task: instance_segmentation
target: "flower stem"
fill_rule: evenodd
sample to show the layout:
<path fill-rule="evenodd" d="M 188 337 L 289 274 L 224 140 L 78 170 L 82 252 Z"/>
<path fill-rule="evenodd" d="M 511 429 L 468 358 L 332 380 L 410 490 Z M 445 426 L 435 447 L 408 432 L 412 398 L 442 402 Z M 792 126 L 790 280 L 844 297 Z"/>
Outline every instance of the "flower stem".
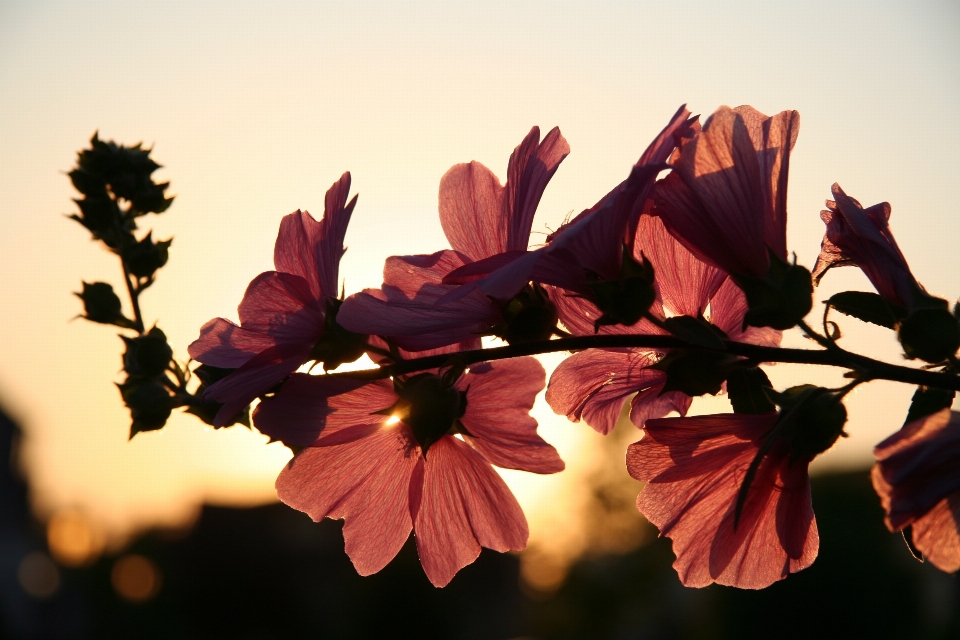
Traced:
<path fill-rule="evenodd" d="M 410 359 L 375 369 L 327 374 L 358 379 L 375 380 L 444 366 L 453 355 L 465 365 L 516 357 L 567 351 L 578 351 L 590 348 L 620 349 L 624 348 L 710 350 L 687 342 L 673 336 L 631 334 L 582 336 L 516 344 L 493 348 L 465 351 Z M 926 371 L 883 362 L 843 350 L 834 345 L 829 349 L 801 349 L 762 346 L 726 340 L 724 344 L 726 352 L 757 362 L 774 362 L 824 365 L 856 370 L 862 379 L 882 379 L 926 386 L 960 391 L 960 376 L 948 373 Z"/>
<path fill-rule="evenodd" d="M 124 274 L 124 279 L 131 302 L 134 313 L 134 319 L 137 331 L 142 335 L 145 329 L 139 304 L 138 297 L 138 292 L 133 283 L 131 275 L 125 261 L 121 258 L 121 262 Z"/>

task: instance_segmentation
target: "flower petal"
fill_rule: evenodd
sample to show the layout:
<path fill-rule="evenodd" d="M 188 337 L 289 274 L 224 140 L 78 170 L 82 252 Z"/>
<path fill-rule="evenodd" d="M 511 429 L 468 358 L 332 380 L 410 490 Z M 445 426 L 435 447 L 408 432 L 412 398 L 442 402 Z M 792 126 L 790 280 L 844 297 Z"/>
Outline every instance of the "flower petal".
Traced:
<path fill-rule="evenodd" d="M 569 146 L 556 127 L 540 143 L 539 128 L 534 126 L 510 157 L 507 183 L 504 187 L 489 169 L 477 162 L 456 165 L 445 174 L 441 181 L 439 203 L 441 224 L 452 247 L 475 261 L 506 251 L 526 251 L 533 217 L 544 189 L 563 159 L 569 152 Z"/>
<path fill-rule="evenodd" d="M 499 251 L 522 251 L 527 249 L 533 218 L 545 188 L 563 160 L 570 152 L 570 146 L 560 133 L 559 128 L 555 127 L 545 136 L 542 142 L 539 141 L 539 127 L 533 127 L 528 135 L 511 156 L 508 166 L 508 180 L 505 186 L 505 200 L 503 214 L 508 220 L 508 233 L 506 246 L 502 247 Z"/>
<path fill-rule="evenodd" d="M 305 446 L 321 446 L 339 444 L 368 435 L 370 431 L 378 429 L 390 417 L 376 412 L 393 406 L 397 399 L 389 380 L 367 381 L 339 377 L 293 374 L 275 395 L 260 402 L 253 414 L 254 425 L 263 433 L 288 445 Z"/>
<path fill-rule="evenodd" d="M 734 521 L 737 498 L 746 473 L 759 448 L 759 442 L 776 421 L 776 413 L 757 415 L 730 414 L 653 420 L 646 421 L 644 438 L 628 448 L 627 467 L 632 477 L 648 483 L 637 499 L 638 510 L 672 540 L 677 560 L 673 565 L 684 585 L 699 587 L 715 582 L 743 588 L 762 588 L 810 565 L 816 557 L 819 539 L 811 505 L 807 460 L 790 461 L 789 453 L 777 445 L 764 457 L 751 484 L 736 527 Z"/>
<path fill-rule="evenodd" d="M 204 393 L 204 399 L 223 403 L 214 420 L 215 427 L 221 427 L 255 399 L 268 391 L 303 364 L 309 358 L 309 346 L 305 349 L 302 345 L 279 344 L 256 355 L 234 372 L 210 386 Z"/>
<path fill-rule="evenodd" d="M 337 446 L 308 448 L 297 455 L 280 474 L 276 484 L 278 497 L 289 506 L 307 513 L 317 522 L 324 517 L 345 519 L 343 531 L 346 551 L 360 575 L 369 575 L 379 571 L 394 558 L 408 537 L 412 527 L 408 498 L 411 476 L 419 458 L 419 450 L 409 443 L 407 435 L 399 429 L 381 429 L 365 438 Z"/>
<path fill-rule="evenodd" d="M 313 299 L 318 300 L 337 296 L 339 263 L 345 251 L 343 242 L 348 224 L 356 203 L 356 196 L 347 204 L 346 200 L 350 189 L 351 177 L 349 172 L 345 172 L 338 181 L 326 192 L 324 216 L 319 223 L 307 212 L 298 211 L 283 218 L 275 246 L 274 261 L 277 271 L 298 275 L 309 283 Z"/>
<path fill-rule="evenodd" d="M 742 118 L 757 154 L 762 181 L 765 209 L 764 239 L 768 247 L 783 260 L 787 259 L 786 236 L 786 206 L 787 182 L 790 154 L 796 142 L 799 132 L 799 114 L 795 111 L 784 111 L 770 118 L 749 106 L 740 106 L 733 110 Z"/>
<path fill-rule="evenodd" d="M 397 289 L 409 298 L 414 297 L 423 285 L 428 283 L 438 285 L 442 283 L 446 275 L 459 268 L 472 263 L 466 261 L 463 255 L 455 251 L 445 250 L 428 255 L 392 256 L 385 261 L 383 279 L 384 285 Z"/>
<path fill-rule="evenodd" d="M 638 428 L 643 428 L 647 420 L 661 418 L 674 411 L 685 417 L 693 399 L 680 391 L 673 391 L 662 394 L 662 384 L 656 384 L 647 389 L 638 392 L 631 401 L 630 420 Z"/>
<path fill-rule="evenodd" d="M 647 368 L 655 362 L 650 353 L 639 350 L 619 350 L 591 349 L 573 355 L 562 362 L 553 372 L 546 393 L 546 401 L 556 413 L 567 416 L 572 421 L 583 419 L 599 433 L 608 434 L 616 425 L 624 402 L 629 395 L 636 392 L 661 387 L 666 379 L 663 372 Z"/>
<path fill-rule="evenodd" d="M 702 260 L 733 274 L 751 277 L 764 277 L 769 267 L 768 247 L 782 259 L 786 260 L 786 187 L 790 149 L 795 141 L 799 125 L 799 116 L 794 112 L 785 112 L 769 118 L 749 107 L 734 109 L 722 106 L 706 122 L 701 132 L 682 148 L 672 174 L 658 184 L 656 191 L 657 211 L 672 234 Z"/>
<path fill-rule="evenodd" d="M 912 526 L 912 538 L 915 545 L 932 564 L 942 571 L 953 573 L 960 570 L 960 532 L 957 527 L 960 522 L 960 492 L 955 492 L 942 500 L 923 516 L 915 521 Z"/>
<path fill-rule="evenodd" d="M 468 440 L 493 465 L 537 473 L 553 473 L 563 470 L 564 464 L 557 451 L 537 434 L 537 422 L 529 413 L 539 392 L 545 384 L 545 373 L 543 367 L 535 358 L 523 357 L 489 363 L 479 367 L 474 367 L 458 381 L 457 387 L 467 391 L 467 407 L 461 421 L 469 433 Z"/>
<path fill-rule="evenodd" d="M 696 317 L 704 312 L 711 297 L 720 285 L 725 274 L 698 259 L 669 233 L 660 218 L 644 215 L 638 223 L 635 247 L 635 256 L 638 260 L 641 254 L 651 262 L 654 268 L 656 285 L 662 304 L 678 315 L 688 315 Z"/>
<path fill-rule="evenodd" d="M 820 254 L 813 270 L 814 281 L 818 283 L 828 269 L 839 266 L 859 266 L 884 300 L 892 304 L 909 307 L 914 305 L 918 296 L 923 294 L 923 290 L 912 274 L 908 265 L 891 232 L 888 222 L 891 212 L 891 206 L 885 201 L 864 209 L 857 200 L 846 195 L 837 183 L 831 188 L 835 201 L 827 201 L 827 210 L 821 211 L 821 218 L 826 226 Z"/>
<path fill-rule="evenodd" d="M 490 333 L 490 328 L 503 320 L 500 313 L 481 292 L 475 292 L 453 303 L 442 305 L 436 303 L 454 286 L 425 284 L 413 299 L 405 296 L 400 290 L 387 286 L 382 290 L 369 289 L 349 297 L 340 308 L 337 319 L 343 328 L 360 333 L 392 337 L 399 346 L 410 351 L 421 351 L 458 343 Z"/>
<path fill-rule="evenodd" d="M 325 310 L 312 295 L 308 282 L 299 276 L 272 271 L 260 274 L 250 283 L 238 308 L 238 312 L 242 327 L 247 330 L 272 336 L 278 342 L 298 342 L 309 343 L 310 349 L 323 332 Z"/>
<path fill-rule="evenodd" d="M 943 410 L 907 424 L 902 429 L 879 444 L 874 451 L 877 462 L 872 471 L 873 484 L 887 513 L 886 524 L 891 531 L 898 531 L 922 517 L 943 499 L 960 489 L 960 412 Z"/>
<path fill-rule="evenodd" d="M 527 524 L 519 505 L 501 478 L 483 458 L 464 443 L 452 437 L 443 437 L 431 447 L 425 462 L 421 499 L 414 526 L 421 563 L 431 583 L 438 587 L 445 586 L 461 568 L 473 562 L 479 555 L 481 546 L 499 551 L 520 550 L 526 546 L 528 535 Z"/>
<path fill-rule="evenodd" d="M 276 339 L 272 336 L 248 330 L 222 318 L 215 318 L 204 324 L 200 331 L 200 337 L 188 346 L 188 353 L 192 358 L 210 366 L 226 368 L 239 368 L 258 353 L 276 345 Z"/>
<path fill-rule="evenodd" d="M 473 262 L 505 250 L 507 242 L 507 229 L 501 215 L 504 190 L 496 176 L 484 165 L 474 161 L 469 163 L 457 164 L 445 173 L 441 180 L 439 195 L 439 209 L 441 225 L 452 248 L 464 254 Z"/>

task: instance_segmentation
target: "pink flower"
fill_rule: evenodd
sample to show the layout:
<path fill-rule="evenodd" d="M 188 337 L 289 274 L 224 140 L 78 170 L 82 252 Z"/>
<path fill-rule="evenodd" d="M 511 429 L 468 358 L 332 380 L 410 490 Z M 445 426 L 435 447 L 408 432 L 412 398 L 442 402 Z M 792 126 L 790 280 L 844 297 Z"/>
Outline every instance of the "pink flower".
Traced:
<path fill-rule="evenodd" d="M 563 288 L 589 297 L 592 291 L 586 284 L 600 280 L 612 281 L 620 278 L 623 245 L 632 245 L 638 222 L 656 178 L 681 138 L 692 136 L 696 118 L 692 118 L 684 105 L 679 108 L 667 125 L 646 149 L 632 169 L 631 174 L 592 207 L 584 211 L 549 237 L 547 245 L 533 251 L 498 254 L 486 259 L 466 265 L 448 275 L 443 282 L 459 284 L 466 283 L 456 295 L 462 295 L 477 288 L 492 297 L 506 299 L 516 295 L 530 280 Z M 448 295 L 446 300 L 455 299 L 454 295 Z"/>
<path fill-rule="evenodd" d="M 661 417 L 672 411 L 685 414 L 691 403 L 691 397 L 678 391 L 662 393 L 666 380 L 666 373 L 649 367 L 661 359 L 663 352 L 634 348 L 630 349 L 591 349 L 572 355 L 558 366 L 551 377 L 545 398 L 554 411 L 576 421 L 583 419 L 601 434 L 609 433 L 615 426 L 625 399 L 635 393 L 631 403 L 631 421 L 640 428 L 647 419 Z M 701 316 L 710 307 L 711 322 L 723 330 L 730 339 L 772 346 L 779 345 L 780 331 L 752 328 L 742 331 L 743 318 L 747 309 L 744 295 L 724 273 L 700 261 L 667 232 L 661 219 L 643 215 L 638 226 L 635 245 L 635 258 L 639 260 L 641 252 L 654 265 L 658 298 L 650 312 L 664 319 L 664 306 L 677 315 Z M 561 320 L 566 328 L 575 335 L 594 334 L 594 324 L 601 312 L 588 300 L 551 290 Z M 600 328 L 601 333 L 624 334 L 661 334 L 665 333 L 645 319 L 632 326 L 613 325 Z"/>
<path fill-rule="evenodd" d="M 670 176 L 659 183 L 655 191 L 656 215 L 661 216 L 670 232 L 702 260 L 735 275 L 762 278 L 766 276 L 770 265 L 769 250 L 785 262 L 787 257 L 786 240 L 786 201 L 789 158 L 799 130 L 799 113 L 787 110 L 769 118 L 748 105 L 735 108 L 721 107 L 706 122 L 701 132 L 683 146 Z"/>
<path fill-rule="evenodd" d="M 828 209 L 821 212 L 821 217 L 826 225 L 821 251 L 813 270 L 813 277 L 817 283 L 831 267 L 854 265 L 862 269 L 883 299 L 892 304 L 908 308 L 913 307 L 918 295 L 925 296 L 922 288 L 914 278 L 893 236 L 888 223 L 891 212 L 891 206 L 885 202 L 864 209 L 858 201 L 846 195 L 836 182 L 831 188 L 835 201 L 826 201 Z"/>
<path fill-rule="evenodd" d="M 489 169 L 477 162 L 454 165 L 441 180 L 439 200 L 441 225 L 453 249 L 426 256 L 391 257 L 384 268 L 384 283 L 380 290 L 369 289 L 347 299 L 337 318 L 345 328 L 355 332 L 392 337 L 397 344 L 407 349 L 422 350 L 443 346 L 494 332 L 494 328 L 504 322 L 502 310 L 507 300 L 495 301 L 478 291 L 443 306 L 436 304 L 456 287 L 441 282 L 451 271 L 497 254 L 514 255 L 527 249 L 533 217 L 545 187 L 569 151 L 569 146 L 556 127 L 540 141 L 539 129 L 534 126 L 510 157 L 507 182 L 503 186 Z"/>
<path fill-rule="evenodd" d="M 304 363 L 316 357 L 312 353 L 323 335 L 329 306 L 337 297 L 339 260 L 345 252 L 343 241 L 349 220 L 356 203 L 356 196 L 347 204 L 351 178 L 347 171 L 326 193 L 324 218 L 319 223 L 307 212 L 297 211 L 282 218 L 273 258 L 277 270 L 261 273 L 250 283 L 238 308 L 241 325 L 222 318 L 212 319 L 201 328 L 200 337 L 188 347 L 189 356 L 207 365 L 238 370 L 211 386 L 203 397 L 223 404 L 216 417 L 216 426 L 222 426 L 254 399 L 269 390 Z M 357 356 L 363 354 L 361 343 Z"/>
<path fill-rule="evenodd" d="M 503 552 L 525 547 L 529 530 L 520 507 L 492 465 L 541 473 L 555 473 L 564 467 L 555 449 L 536 435 L 537 422 L 529 415 L 536 393 L 543 388 L 545 373 L 533 357 L 476 365 L 455 380 L 434 372 L 403 377 L 396 385 L 386 380 L 369 382 L 324 376 L 293 375 L 277 395 L 261 402 L 253 416 L 257 428 L 276 439 L 308 447 L 295 456 L 276 481 L 280 500 L 319 521 L 324 517 L 344 519 L 345 549 L 361 576 L 376 573 L 394 558 L 413 529 L 423 569 L 434 586 L 445 586 L 461 568 L 475 561 L 482 546 Z"/>
<path fill-rule="evenodd" d="M 871 477 L 886 514 L 885 522 L 890 531 L 899 531 L 911 525 L 913 544 L 938 568 L 947 572 L 960 571 L 960 465 L 960 412 L 944 410 L 910 423 L 878 445 L 875 450 L 877 461 L 872 470 Z"/>
<path fill-rule="evenodd" d="M 777 419 L 776 413 L 755 415 L 733 414 L 647 420 L 642 439 L 627 450 L 627 468 L 633 478 L 647 483 L 637 500 L 638 510 L 666 536 L 671 538 L 676 559 L 674 566 L 684 586 L 701 587 L 716 583 L 757 590 L 811 565 L 818 553 L 819 539 L 812 506 L 808 470 L 809 456 L 792 460 L 784 439 L 774 443 L 758 466 L 735 526 L 736 500 L 747 471 Z"/>

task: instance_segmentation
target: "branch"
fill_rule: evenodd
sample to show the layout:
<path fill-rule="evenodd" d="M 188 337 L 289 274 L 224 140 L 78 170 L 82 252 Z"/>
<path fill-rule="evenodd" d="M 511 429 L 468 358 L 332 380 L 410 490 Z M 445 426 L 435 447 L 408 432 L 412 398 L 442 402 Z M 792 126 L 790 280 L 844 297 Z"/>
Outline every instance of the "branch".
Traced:
<path fill-rule="evenodd" d="M 500 347 L 457 352 L 404 360 L 375 369 L 327 374 L 335 376 L 366 380 L 375 380 L 445 366 L 453 357 L 466 366 L 483 362 L 530 355 L 597 348 L 699 349 L 708 350 L 672 336 L 654 335 L 593 335 L 517 344 Z M 960 391 L 960 376 L 890 364 L 846 351 L 838 347 L 822 350 L 768 347 L 726 340 L 725 351 L 758 362 L 772 362 L 822 365 L 853 369 L 872 379 L 883 379 L 917 385 Z"/>

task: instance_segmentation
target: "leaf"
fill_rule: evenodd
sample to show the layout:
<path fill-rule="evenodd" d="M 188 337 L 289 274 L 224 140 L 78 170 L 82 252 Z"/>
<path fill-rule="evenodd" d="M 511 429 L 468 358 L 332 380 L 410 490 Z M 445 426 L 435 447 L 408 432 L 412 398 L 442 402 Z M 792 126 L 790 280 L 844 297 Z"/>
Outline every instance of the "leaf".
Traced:
<path fill-rule="evenodd" d="M 860 320 L 890 329 L 894 329 L 898 321 L 905 317 L 906 311 L 898 307 L 890 305 L 875 293 L 852 291 L 836 293 L 824 302 L 845 315 L 854 317 Z"/>
<path fill-rule="evenodd" d="M 920 386 L 915 392 L 906 418 L 904 424 L 910 423 L 935 413 L 952 406 L 956 393 L 954 390 L 939 389 Z"/>
<path fill-rule="evenodd" d="M 695 345 L 710 349 L 724 350 L 726 347 L 722 339 L 710 325 L 704 321 L 690 316 L 678 316 L 665 319 L 664 326 L 674 336 Z"/>
<path fill-rule="evenodd" d="M 777 409 L 768 397 L 764 389 L 772 389 L 772 384 L 763 370 L 757 367 L 752 367 L 734 370 L 727 378 L 727 393 L 735 413 L 746 414 L 758 414 L 771 412 Z"/>

